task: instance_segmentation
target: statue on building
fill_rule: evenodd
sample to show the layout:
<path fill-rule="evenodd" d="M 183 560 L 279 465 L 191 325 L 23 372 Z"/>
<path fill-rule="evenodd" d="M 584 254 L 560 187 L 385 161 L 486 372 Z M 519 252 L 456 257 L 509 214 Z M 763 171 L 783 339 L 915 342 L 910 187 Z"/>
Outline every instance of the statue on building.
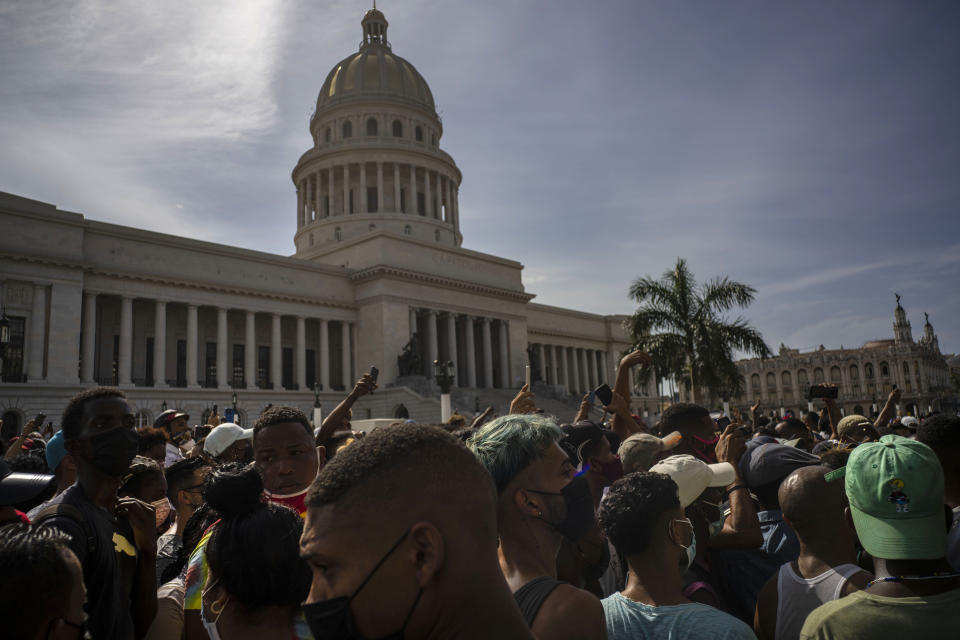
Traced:
<path fill-rule="evenodd" d="M 901 305 L 900 302 L 901 298 L 900 294 L 896 293 L 895 294 L 897 304 L 898 309 Z"/>
<path fill-rule="evenodd" d="M 409 341 L 403 348 L 402 353 L 398 356 L 398 360 L 399 376 L 422 375 L 422 359 L 420 355 L 420 341 L 417 333 L 414 333 Z"/>

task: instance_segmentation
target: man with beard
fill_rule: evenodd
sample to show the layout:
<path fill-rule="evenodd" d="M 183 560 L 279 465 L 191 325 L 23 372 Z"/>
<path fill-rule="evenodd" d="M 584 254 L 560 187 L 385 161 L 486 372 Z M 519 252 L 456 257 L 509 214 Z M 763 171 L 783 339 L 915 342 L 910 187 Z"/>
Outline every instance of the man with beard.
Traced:
<path fill-rule="evenodd" d="M 116 389 L 99 387 L 79 392 L 69 403 L 64 411 L 61 424 L 67 450 L 77 466 L 77 482 L 55 498 L 36 518 L 40 526 L 56 527 L 69 536 L 71 549 L 81 562 L 87 591 L 87 611 L 92 637 L 127 639 L 143 636 L 156 614 L 156 526 L 154 508 L 132 497 L 118 498 L 118 488 L 139 447 L 134 415 L 122 392 Z"/>

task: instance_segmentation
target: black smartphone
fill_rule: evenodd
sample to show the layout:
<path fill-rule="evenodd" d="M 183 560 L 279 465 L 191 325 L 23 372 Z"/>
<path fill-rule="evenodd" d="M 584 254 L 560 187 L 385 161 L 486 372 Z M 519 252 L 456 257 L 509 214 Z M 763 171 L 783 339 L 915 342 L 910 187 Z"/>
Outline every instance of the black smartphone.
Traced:
<path fill-rule="evenodd" d="M 814 385 L 810 387 L 809 394 L 809 398 L 822 398 L 837 399 L 839 388 L 837 387 L 823 387 L 819 385 Z"/>
<path fill-rule="evenodd" d="M 379 369 L 375 366 L 371 366 L 369 373 L 369 375 L 375 383 L 377 381 L 379 373 Z"/>
<path fill-rule="evenodd" d="M 725 416 L 721 416 L 721 417 L 717 419 L 716 423 L 719 430 L 721 431 L 725 430 L 728 425 L 729 425 L 731 421 L 729 417 Z"/>
<path fill-rule="evenodd" d="M 608 406 L 612 401 L 612 391 L 608 384 L 603 383 L 594 390 L 595 397 L 605 406 Z"/>

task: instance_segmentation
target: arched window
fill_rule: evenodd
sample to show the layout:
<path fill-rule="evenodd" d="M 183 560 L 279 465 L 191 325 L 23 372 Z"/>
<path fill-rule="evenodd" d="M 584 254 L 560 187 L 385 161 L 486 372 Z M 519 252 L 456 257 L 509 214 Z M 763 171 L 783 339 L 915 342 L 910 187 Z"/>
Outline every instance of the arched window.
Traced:
<path fill-rule="evenodd" d="M 855 364 L 850 366 L 849 374 L 851 380 L 855 381 L 859 380 L 859 368 Z"/>
<path fill-rule="evenodd" d="M 376 136 L 378 133 L 378 125 L 377 120 L 373 118 L 369 118 L 366 123 L 366 136 Z"/>
<path fill-rule="evenodd" d="M 830 369 L 830 381 L 833 383 L 840 383 L 842 380 L 842 376 L 840 368 L 835 366 Z"/>
<path fill-rule="evenodd" d="M 135 417 L 135 423 L 139 429 L 141 424 L 145 427 L 153 424 L 153 419 L 152 415 L 150 411 L 146 409 L 137 409 Z"/>
<path fill-rule="evenodd" d="M 402 124 L 400 120 L 394 120 L 392 124 L 392 135 L 399 138 L 403 136 L 403 129 Z"/>
<path fill-rule="evenodd" d="M 352 137 L 352 124 L 349 120 L 343 123 L 342 130 L 342 134 L 343 138 L 348 138 Z"/>
<path fill-rule="evenodd" d="M 751 388 L 756 391 L 759 391 L 761 386 L 759 374 L 755 373 L 751 375 Z"/>
<path fill-rule="evenodd" d="M 324 139 L 327 144 L 331 141 L 331 130 L 328 126 L 325 130 Z"/>
<path fill-rule="evenodd" d="M 335 242 L 336 241 L 341 241 L 342 239 L 342 231 L 340 227 L 336 227 L 334 233 Z"/>
<path fill-rule="evenodd" d="M 423 142 L 423 131 L 421 127 L 416 125 L 415 130 L 415 140 L 419 142 Z"/>
<path fill-rule="evenodd" d="M 906 377 L 909 377 L 910 373 L 910 368 L 908 363 L 904 361 L 903 366 L 903 372 Z"/>
<path fill-rule="evenodd" d="M 886 362 L 881 362 L 880 365 L 880 373 L 881 377 L 888 377 L 889 375 L 889 370 L 888 366 Z"/>
<path fill-rule="evenodd" d="M 865 365 L 865 375 L 867 379 L 873 379 L 874 377 L 874 371 L 873 366 L 870 362 Z"/>
<path fill-rule="evenodd" d="M 798 382 L 798 386 L 802 388 L 809 386 L 809 382 L 808 375 L 805 369 L 800 369 L 797 373 Z"/>
<path fill-rule="evenodd" d="M 792 377 L 789 371 L 783 371 L 781 377 L 782 384 L 784 388 L 788 388 L 792 387 Z"/>
<path fill-rule="evenodd" d="M 814 373 L 814 384 L 819 384 L 824 382 L 824 374 L 822 368 L 815 368 Z"/>
<path fill-rule="evenodd" d="M 404 226 L 403 232 L 405 235 L 410 236 L 412 232 L 411 224 L 410 226 L 409 224 Z"/>
<path fill-rule="evenodd" d="M 438 229 L 434 231 L 435 241 L 440 241 L 441 237 L 440 230 Z"/>
<path fill-rule="evenodd" d="M 770 372 L 766 376 L 766 383 L 768 389 L 776 389 L 776 377 L 774 373 Z"/>

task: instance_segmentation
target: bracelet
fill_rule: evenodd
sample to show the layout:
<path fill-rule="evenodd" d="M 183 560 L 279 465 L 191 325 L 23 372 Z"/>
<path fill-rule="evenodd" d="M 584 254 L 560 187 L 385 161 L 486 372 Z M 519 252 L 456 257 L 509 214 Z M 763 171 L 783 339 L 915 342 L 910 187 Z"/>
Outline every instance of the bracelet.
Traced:
<path fill-rule="evenodd" d="M 728 496 L 733 492 L 740 489 L 748 489 L 747 485 L 743 484 L 737 484 L 730 488 L 725 491 L 725 495 Z"/>

